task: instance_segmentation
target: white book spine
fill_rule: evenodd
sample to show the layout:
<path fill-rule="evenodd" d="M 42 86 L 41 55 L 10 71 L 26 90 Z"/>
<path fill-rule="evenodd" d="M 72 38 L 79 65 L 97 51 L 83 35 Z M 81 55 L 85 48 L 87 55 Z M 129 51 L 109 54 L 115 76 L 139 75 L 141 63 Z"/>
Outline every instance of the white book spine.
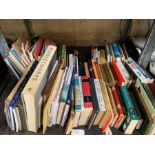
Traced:
<path fill-rule="evenodd" d="M 64 127 L 68 114 L 69 113 L 70 105 L 66 105 L 64 113 L 62 119 L 63 117 L 61 124 L 62 127 Z"/>
<path fill-rule="evenodd" d="M 101 89 L 99 80 L 98 79 L 94 79 L 95 89 L 97 93 L 95 94 L 97 94 L 97 98 L 99 105 L 100 110 L 103 111 L 101 110 L 105 111 L 106 110 L 105 107 L 104 99 L 103 98 Z"/>
<path fill-rule="evenodd" d="M 128 79 L 130 78 L 128 73 L 121 61 L 119 61 L 121 60 L 117 61 L 117 63 L 116 63 L 119 69 L 122 74 L 124 79 L 126 80 L 130 80 Z"/>
<path fill-rule="evenodd" d="M 141 81 L 142 82 L 146 83 L 147 81 L 147 80 L 139 70 L 132 62 L 132 64 L 128 63 L 128 60 L 127 62 L 128 66 L 130 67 L 137 76 Z"/>

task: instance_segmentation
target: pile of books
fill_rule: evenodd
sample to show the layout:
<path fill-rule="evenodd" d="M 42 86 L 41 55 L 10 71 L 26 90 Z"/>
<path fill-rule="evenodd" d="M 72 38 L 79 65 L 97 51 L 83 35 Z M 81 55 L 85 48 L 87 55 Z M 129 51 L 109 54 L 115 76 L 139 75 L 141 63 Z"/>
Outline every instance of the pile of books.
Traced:
<path fill-rule="evenodd" d="M 105 134 L 112 134 L 111 128 L 122 129 L 125 134 L 132 134 L 135 129 L 139 130 L 144 134 L 155 134 L 155 87 L 154 78 L 134 60 L 129 56 L 127 47 L 122 43 L 116 43 L 108 44 L 106 43 L 104 47 L 92 47 L 90 51 L 86 54 L 76 50 L 71 51 L 64 45 L 58 49 L 56 45 L 49 45 L 43 53 L 40 59 L 32 59 L 28 66 L 24 71 L 20 79 L 5 101 L 5 112 L 8 124 L 11 130 L 18 132 L 24 130 L 31 131 L 36 133 L 40 127 L 43 129 L 43 133 L 45 133 L 47 128 L 58 125 L 64 128 L 65 134 L 70 134 L 73 128 L 87 126 L 89 129 L 93 126 L 98 126 Z"/>
<path fill-rule="evenodd" d="M 38 60 L 44 53 L 48 46 L 49 45 L 53 44 L 51 40 L 50 39 L 46 39 L 43 37 L 36 37 L 31 39 L 27 38 L 26 37 L 24 34 L 21 34 L 17 40 L 13 43 L 11 48 L 9 52 L 7 54 L 5 60 L 6 63 L 17 79 L 20 79 L 23 74 L 24 74 L 25 70 L 34 59 Z"/>

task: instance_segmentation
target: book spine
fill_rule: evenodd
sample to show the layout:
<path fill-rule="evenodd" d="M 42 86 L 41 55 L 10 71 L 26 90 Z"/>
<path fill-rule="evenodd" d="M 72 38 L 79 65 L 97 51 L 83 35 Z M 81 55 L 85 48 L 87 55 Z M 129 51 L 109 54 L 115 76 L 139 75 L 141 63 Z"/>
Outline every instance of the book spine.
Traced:
<path fill-rule="evenodd" d="M 110 62 L 110 52 L 108 44 L 105 45 L 106 49 L 107 61 L 108 62 Z"/>
<path fill-rule="evenodd" d="M 100 111 L 105 111 L 105 105 L 104 100 L 102 94 L 100 83 L 98 79 L 94 79 L 95 89 L 97 93 L 96 95 L 97 95 L 98 104 L 99 104 Z"/>
<path fill-rule="evenodd" d="M 138 68 L 128 59 L 126 62 L 127 64 L 130 68 L 133 73 L 134 71 L 134 73 L 141 81 L 142 82 L 146 83 L 147 81 L 147 80 L 139 70 L 140 69 L 136 69 Z"/>
<path fill-rule="evenodd" d="M 121 86 L 120 89 L 123 101 L 124 101 L 126 109 L 128 114 L 131 119 L 136 120 L 138 119 L 134 106 L 131 99 L 129 95 L 129 93 L 126 87 L 127 86 Z"/>
<path fill-rule="evenodd" d="M 122 75 L 116 63 L 116 62 L 113 61 L 112 64 L 113 69 L 118 79 L 118 86 L 119 86 L 123 85 L 125 81 L 124 80 Z"/>
<path fill-rule="evenodd" d="M 79 77 L 76 77 L 74 80 L 74 85 L 75 99 L 75 110 L 81 110 L 81 99 L 80 90 L 80 86 Z"/>
<path fill-rule="evenodd" d="M 116 91 L 114 87 L 112 87 L 112 94 L 113 94 L 116 105 L 119 115 L 123 114 L 123 111 L 120 103 L 119 98 Z"/>
<path fill-rule="evenodd" d="M 130 57 L 131 62 L 135 65 L 144 76 L 146 78 L 151 78 L 153 77 L 142 68 L 132 59 Z"/>
<path fill-rule="evenodd" d="M 39 54 L 40 55 L 42 48 L 43 45 L 45 40 L 43 37 L 40 37 L 37 43 L 37 45 L 35 49 L 33 54 L 35 59 L 38 59 Z"/>
<path fill-rule="evenodd" d="M 118 58 L 116 57 L 120 57 L 120 52 L 118 47 L 116 43 L 113 43 L 112 45 L 115 57 Z"/>
<path fill-rule="evenodd" d="M 92 108 L 93 107 L 92 102 L 90 88 L 89 81 L 88 77 L 84 76 L 81 77 L 82 81 L 82 87 L 84 99 L 84 108 Z"/>

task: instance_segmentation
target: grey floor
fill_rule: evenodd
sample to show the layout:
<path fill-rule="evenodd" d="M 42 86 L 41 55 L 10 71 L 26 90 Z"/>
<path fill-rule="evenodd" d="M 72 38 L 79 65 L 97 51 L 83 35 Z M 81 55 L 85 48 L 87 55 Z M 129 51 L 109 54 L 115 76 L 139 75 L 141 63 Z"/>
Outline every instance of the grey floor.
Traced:
<path fill-rule="evenodd" d="M 12 78 L 8 76 L 7 75 L 4 85 L 5 85 L 5 89 L 1 95 L 0 98 L 0 135 L 42 135 L 42 128 L 40 128 L 37 134 L 30 132 L 24 131 L 17 133 L 14 132 L 9 129 L 7 125 L 6 119 L 4 113 L 4 103 L 5 99 L 11 91 L 13 88 L 16 82 L 15 80 L 12 80 Z M 64 135 L 64 129 L 58 126 L 54 126 L 56 127 L 48 128 L 46 134 L 47 135 Z M 87 135 L 105 135 L 101 131 L 97 126 L 94 126 L 90 129 L 85 128 L 87 127 L 82 127 L 83 130 L 84 128 L 86 136 Z M 123 132 L 121 130 L 117 130 L 112 128 L 111 130 L 112 130 L 113 135 L 123 135 Z M 134 131 L 133 135 L 139 135 L 140 133 L 141 132 L 135 131 Z"/>

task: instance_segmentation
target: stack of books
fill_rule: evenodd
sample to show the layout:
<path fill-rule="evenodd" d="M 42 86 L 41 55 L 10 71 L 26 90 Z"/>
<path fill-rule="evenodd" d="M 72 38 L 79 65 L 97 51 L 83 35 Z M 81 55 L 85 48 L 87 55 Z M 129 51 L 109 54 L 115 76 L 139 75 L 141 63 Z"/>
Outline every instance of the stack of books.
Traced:
<path fill-rule="evenodd" d="M 17 79 L 20 79 L 21 77 L 24 73 L 26 69 L 29 65 L 34 59 L 39 60 L 42 56 L 49 45 L 53 44 L 52 40 L 44 38 L 45 37 L 36 37 L 32 39 L 30 39 L 26 38 L 24 34 L 21 34 L 17 40 L 13 43 L 12 42 L 12 46 L 5 59 L 5 61 L 8 66 L 13 73 Z"/>
<path fill-rule="evenodd" d="M 123 43 L 116 42 L 111 44 L 106 43 L 103 48 L 93 47 L 88 51 L 91 55 L 85 55 L 84 59 L 81 52 L 76 50 L 68 51 L 65 45 L 61 46 L 57 51 L 57 46 L 54 44 L 48 46 L 45 51 L 41 54 L 40 59 L 37 58 L 40 54 L 33 54 L 34 58 L 30 62 L 28 66 L 24 71 L 20 79 L 5 101 L 5 112 L 8 124 L 11 130 L 18 132 L 24 130 L 31 131 L 36 133 L 39 128 L 43 128 L 43 133 L 46 133 L 47 128 L 58 125 L 64 128 L 65 134 L 71 134 L 73 128 L 87 126 L 89 129 L 93 126 L 98 126 L 105 134 L 112 134 L 111 128 L 119 129 L 123 130 L 124 134 L 132 134 L 134 130 L 139 130 L 144 134 L 155 134 L 155 89 L 154 78 L 128 55 L 127 48 Z M 41 43 L 42 38 L 38 39 Z"/>

